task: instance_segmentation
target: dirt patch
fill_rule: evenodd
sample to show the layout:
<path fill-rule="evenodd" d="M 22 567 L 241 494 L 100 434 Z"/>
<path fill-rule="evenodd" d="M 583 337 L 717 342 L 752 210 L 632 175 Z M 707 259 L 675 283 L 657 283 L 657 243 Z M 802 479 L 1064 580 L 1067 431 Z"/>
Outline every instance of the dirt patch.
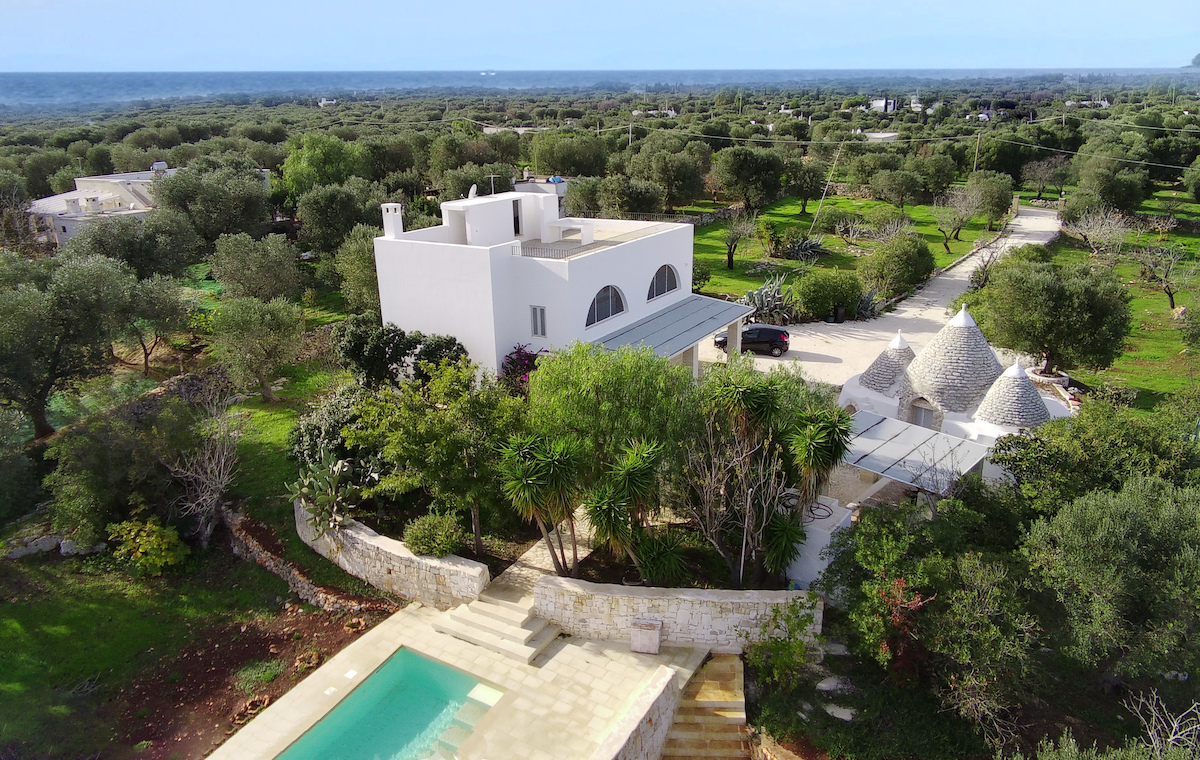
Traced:
<path fill-rule="evenodd" d="M 387 616 L 383 611 L 343 614 L 307 610 L 300 605 L 288 604 L 282 614 L 266 620 L 220 625 L 200 634 L 194 642 L 176 654 L 168 655 L 115 696 L 105 708 L 113 725 L 118 757 L 135 757 L 151 760 L 182 760 L 205 757 L 259 709 L 279 698 L 314 669 Z M 264 663 L 256 672 L 277 673 L 268 681 L 255 677 L 246 667 Z"/>

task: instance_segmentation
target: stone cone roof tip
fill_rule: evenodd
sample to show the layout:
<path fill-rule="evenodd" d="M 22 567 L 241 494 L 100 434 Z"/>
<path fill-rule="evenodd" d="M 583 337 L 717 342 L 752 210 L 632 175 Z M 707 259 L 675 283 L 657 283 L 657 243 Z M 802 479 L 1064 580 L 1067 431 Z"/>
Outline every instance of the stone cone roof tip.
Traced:
<path fill-rule="evenodd" d="M 1022 428 L 1032 428 L 1050 420 L 1051 416 L 1035 385 L 1018 362 L 1005 370 L 988 391 L 975 414 L 975 419 L 998 425 Z"/>
<path fill-rule="evenodd" d="M 965 307 L 941 329 L 904 370 L 905 395 L 924 398 L 944 412 L 966 413 L 972 410 L 986 394 L 1003 370 L 992 349 Z"/>
<path fill-rule="evenodd" d="M 886 392 L 894 383 L 916 355 L 898 329 L 897 335 L 859 378 L 860 385 L 880 393 Z"/>

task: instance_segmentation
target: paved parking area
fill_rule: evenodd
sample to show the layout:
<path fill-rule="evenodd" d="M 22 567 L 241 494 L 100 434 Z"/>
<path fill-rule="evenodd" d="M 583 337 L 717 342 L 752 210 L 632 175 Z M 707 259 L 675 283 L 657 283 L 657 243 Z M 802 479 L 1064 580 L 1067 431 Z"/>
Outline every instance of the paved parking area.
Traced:
<path fill-rule="evenodd" d="M 789 351 L 778 359 L 767 356 L 756 356 L 755 363 L 760 370 L 767 371 L 782 362 L 800 362 L 806 376 L 814 380 L 841 386 L 851 377 L 864 371 L 901 329 L 914 351 L 919 352 L 952 316 L 946 312 L 949 303 L 966 291 L 970 276 L 978 264 L 978 253 L 952 269 L 931 279 L 921 291 L 899 303 L 895 310 L 874 320 L 833 324 L 821 322 L 786 326 L 791 338 Z M 1046 244 L 1059 233 L 1060 224 L 1054 209 L 1022 207 L 1019 215 L 1007 226 L 1006 235 L 991 245 L 1007 248 L 1030 244 Z M 724 361 L 724 354 L 713 346 L 713 339 L 711 335 L 700 343 L 702 362 Z"/>

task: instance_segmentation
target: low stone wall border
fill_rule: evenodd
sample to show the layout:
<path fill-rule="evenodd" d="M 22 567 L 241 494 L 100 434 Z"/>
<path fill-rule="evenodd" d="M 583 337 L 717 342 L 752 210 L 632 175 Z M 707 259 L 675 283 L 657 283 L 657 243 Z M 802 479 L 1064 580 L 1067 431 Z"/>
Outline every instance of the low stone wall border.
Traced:
<path fill-rule="evenodd" d="M 486 564 L 455 556 L 437 558 L 415 555 L 403 542 L 383 536 L 357 521 L 349 520 L 336 529 L 325 531 L 320 537 L 310 524 L 307 511 L 298 500 L 294 505 L 295 524 L 298 535 L 305 544 L 349 573 L 378 588 L 443 610 L 476 600 L 490 581 L 490 574 Z"/>
<path fill-rule="evenodd" d="M 673 724 L 674 716 L 682 700 L 683 684 L 676 684 L 677 674 L 670 668 L 660 665 L 647 685 L 628 708 L 611 732 L 591 756 L 591 760 L 658 760 L 666 743 L 668 734 Z"/>
<path fill-rule="evenodd" d="M 810 634 L 814 636 L 822 631 L 823 601 L 817 594 L 807 591 L 719 590 L 628 587 L 544 575 L 534 588 L 535 613 L 557 625 L 566 633 L 588 639 L 628 641 L 634 617 L 663 620 L 662 643 L 667 644 L 706 646 L 717 652 L 740 652 L 745 640 L 755 640 L 774 608 L 788 604 L 797 599 L 807 599 L 814 618 Z"/>

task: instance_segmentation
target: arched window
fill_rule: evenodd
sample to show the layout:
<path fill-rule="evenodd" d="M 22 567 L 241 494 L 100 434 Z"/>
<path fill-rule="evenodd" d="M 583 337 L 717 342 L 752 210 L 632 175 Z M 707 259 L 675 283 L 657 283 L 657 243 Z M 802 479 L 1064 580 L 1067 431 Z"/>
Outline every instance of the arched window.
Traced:
<path fill-rule="evenodd" d="M 663 265 L 657 271 L 650 285 L 648 292 L 647 300 L 651 300 L 655 298 L 678 288 L 678 279 L 675 271 L 670 265 Z"/>
<path fill-rule="evenodd" d="M 586 326 L 590 326 L 625 311 L 623 300 L 618 290 L 613 286 L 606 286 L 597 293 L 591 304 L 587 317 Z"/>

